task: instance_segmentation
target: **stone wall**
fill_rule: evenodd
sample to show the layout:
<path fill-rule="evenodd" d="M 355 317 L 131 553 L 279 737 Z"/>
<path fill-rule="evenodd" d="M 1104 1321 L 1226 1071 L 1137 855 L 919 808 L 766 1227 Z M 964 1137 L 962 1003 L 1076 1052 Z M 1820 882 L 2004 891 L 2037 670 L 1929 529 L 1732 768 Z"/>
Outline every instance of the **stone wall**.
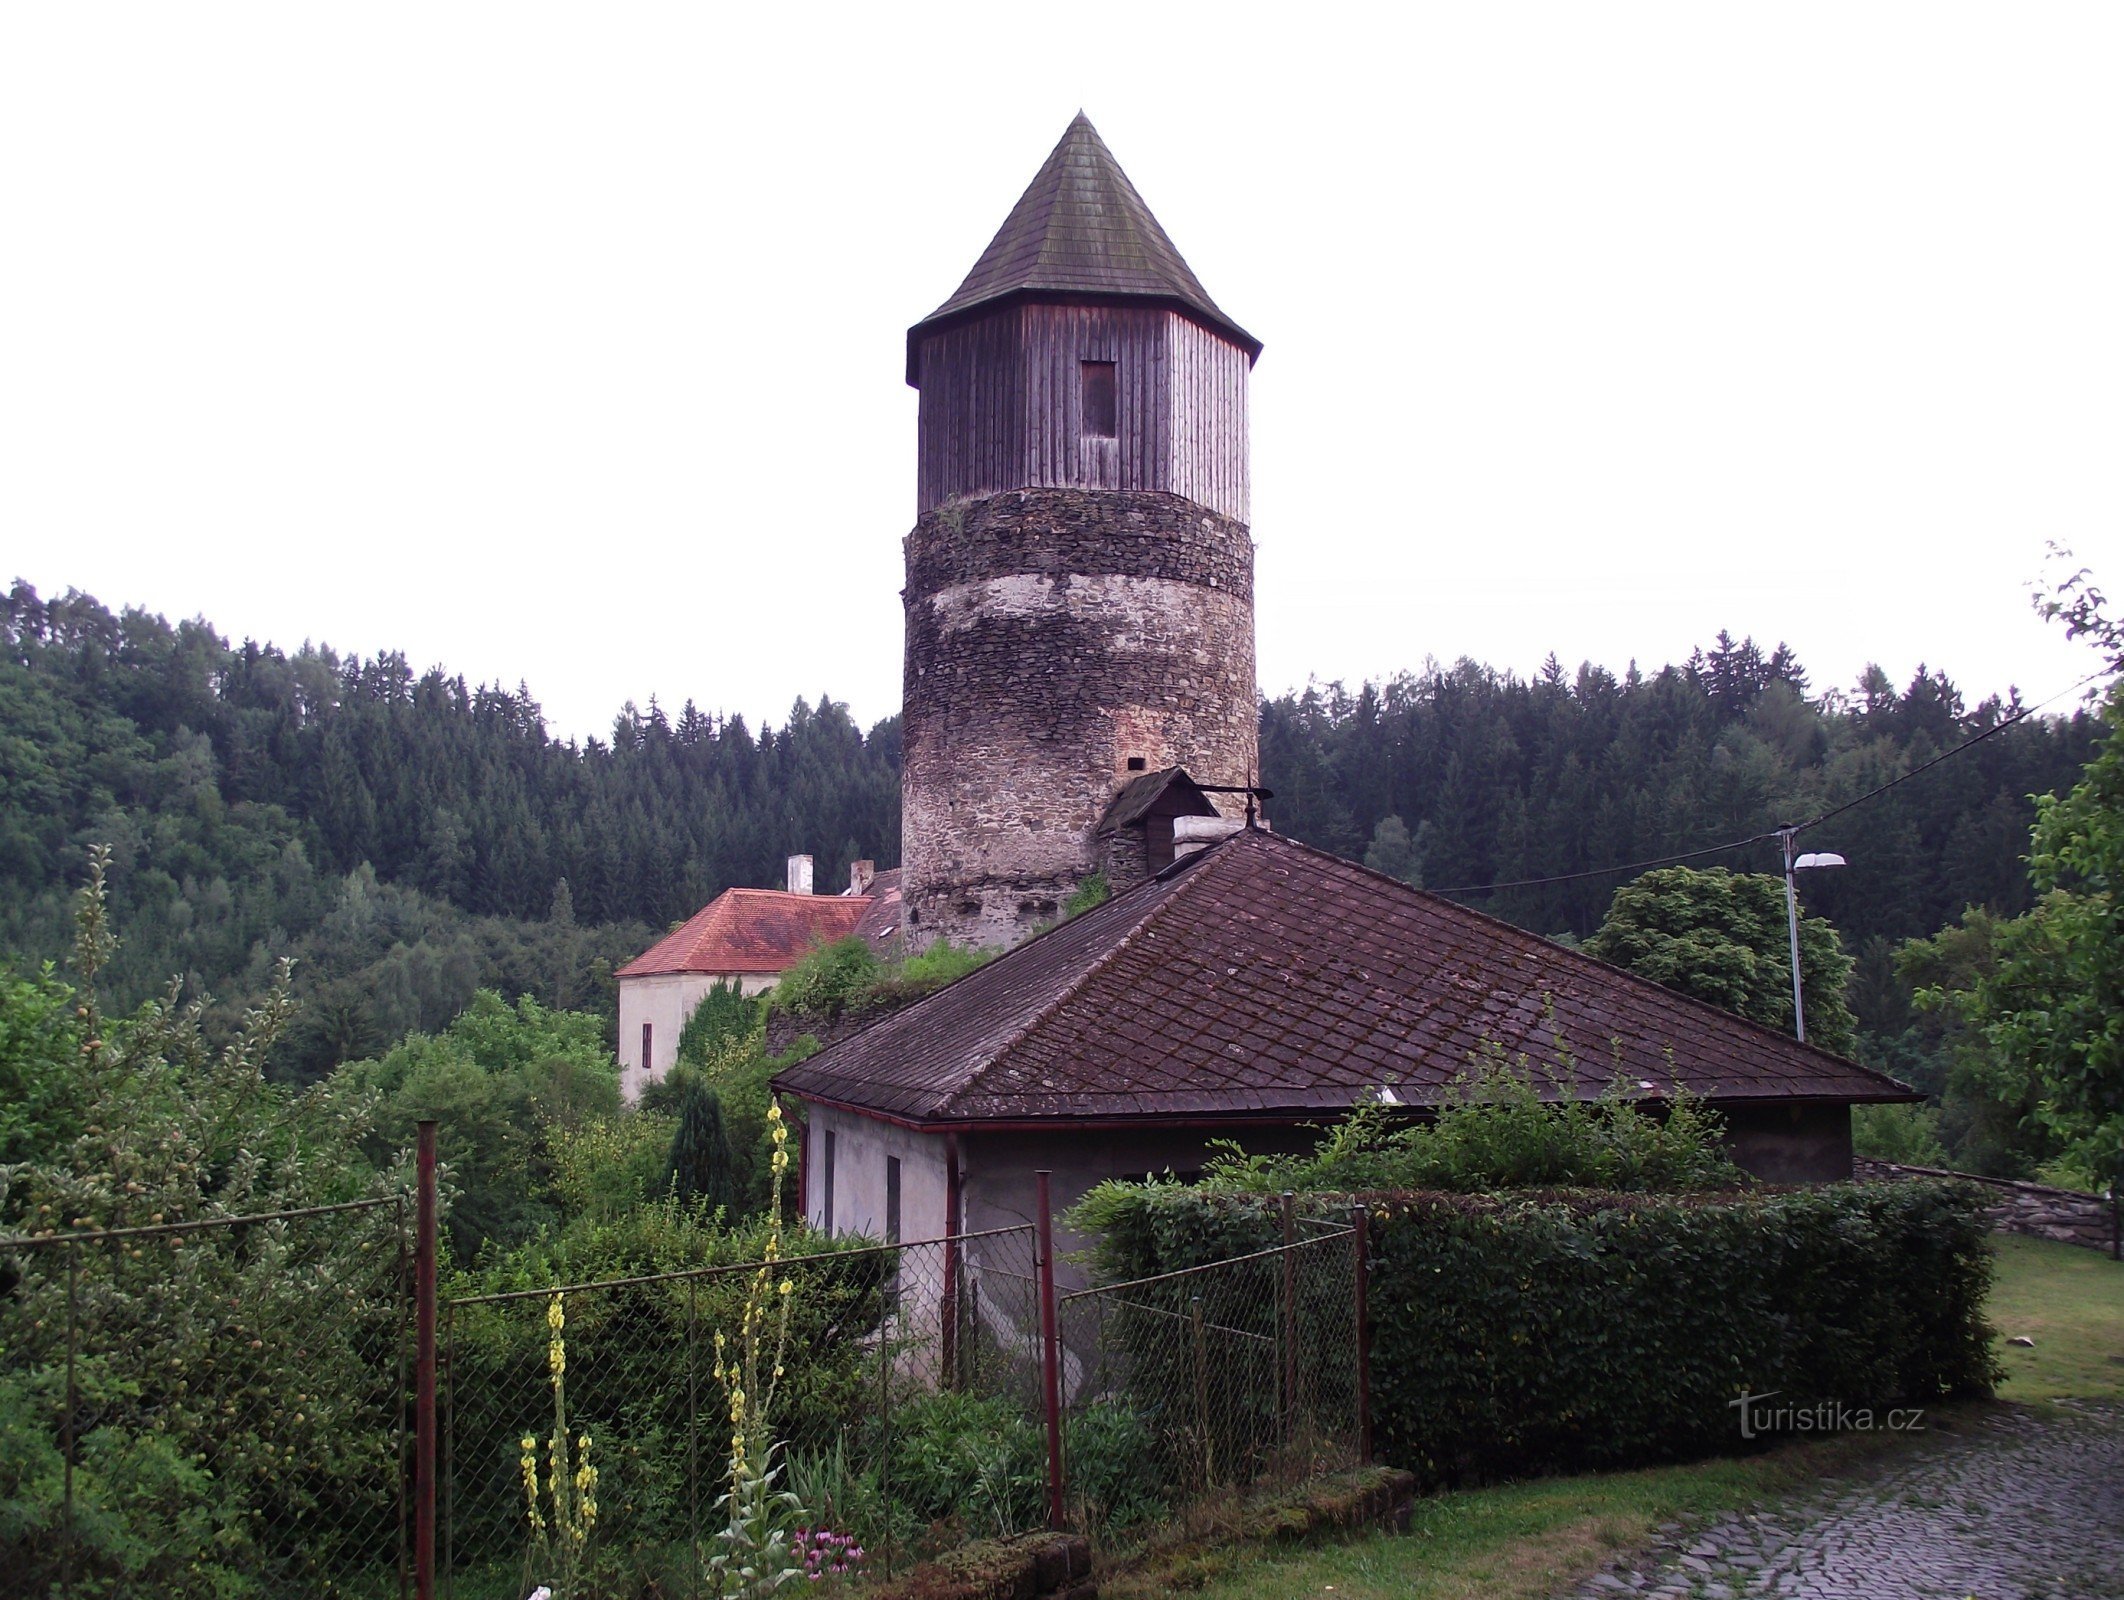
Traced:
<path fill-rule="evenodd" d="M 1010 944 L 1057 915 L 1080 881 L 1101 864 L 1092 830 L 1131 771 L 1182 765 L 1201 783 L 1246 783 L 1258 766 L 1251 537 L 1245 525 L 1178 496 L 1148 491 L 1024 489 L 927 512 L 907 538 L 906 639 L 903 710 L 903 887 L 909 943 Z"/>
<path fill-rule="evenodd" d="M 2114 1252 L 2117 1247 L 2117 1217 L 2112 1203 L 2103 1197 L 2043 1185 L 1891 1163 L 1861 1156 L 1854 1161 L 1854 1177 L 1871 1182 L 1912 1178 L 1955 1178 L 1982 1186 L 1994 1197 L 1993 1224 L 1996 1231 L 2054 1240 Z"/>

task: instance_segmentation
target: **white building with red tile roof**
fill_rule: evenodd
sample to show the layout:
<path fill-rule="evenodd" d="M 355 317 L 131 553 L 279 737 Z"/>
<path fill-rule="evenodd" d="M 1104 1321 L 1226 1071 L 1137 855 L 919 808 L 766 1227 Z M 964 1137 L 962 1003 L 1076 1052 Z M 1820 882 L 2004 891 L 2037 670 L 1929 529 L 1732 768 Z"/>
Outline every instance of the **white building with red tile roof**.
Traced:
<path fill-rule="evenodd" d="M 718 984 L 732 984 L 747 996 L 763 993 L 810 950 L 855 934 L 882 945 L 897 932 L 898 872 L 874 873 L 868 861 L 856 863 L 848 890 L 824 896 L 810 892 L 811 858 L 791 857 L 788 889 L 730 888 L 618 971 L 618 1051 L 623 1095 L 631 1099 L 672 1067 L 683 1028 L 702 999 Z"/>

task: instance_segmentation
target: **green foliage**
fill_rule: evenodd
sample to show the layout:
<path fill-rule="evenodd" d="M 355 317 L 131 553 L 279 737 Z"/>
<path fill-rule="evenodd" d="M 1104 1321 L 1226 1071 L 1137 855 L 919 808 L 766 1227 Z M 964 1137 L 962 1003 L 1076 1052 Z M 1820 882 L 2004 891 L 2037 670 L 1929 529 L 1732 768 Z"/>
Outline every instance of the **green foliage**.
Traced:
<path fill-rule="evenodd" d="M 1079 882 L 1074 892 L 1064 905 L 1062 915 L 1065 920 L 1075 917 L 1106 902 L 1112 895 L 1111 883 L 1104 872 L 1094 872 Z"/>
<path fill-rule="evenodd" d="M 1650 871 L 1617 891 L 1605 921 L 1583 948 L 1588 954 L 1687 995 L 1782 1032 L 1793 1032 L 1792 982 L 1786 889 L 1781 877 L 1673 867 Z M 1809 1042 L 1848 1056 L 1856 1050 L 1856 1022 L 1844 995 L 1853 964 L 1834 928 L 1820 916 L 1801 916 L 1800 958 Z"/>
<path fill-rule="evenodd" d="M 892 1490 L 920 1524 L 958 1519 L 974 1537 L 1005 1536 L 1041 1526 L 1044 1515 L 1045 1447 L 1041 1426 L 1024 1408 L 1002 1398 L 944 1391 L 918 1397 L 895 1410 L 890 1420 L 889 1451 Z"/>
<path fill-rule="evenodd" d="M 768 998 L 773 1008 L 828 1023 L 845 1014 L 905 1005 L 941 988 L 994 959 L 1001 950 L 964 948 L 941 939 L 921 952 L 890 964 L 880 960 L 861 939 L 852 936 L 809 952 L 778 981 Z"/>
<path fill-rule="evenodd" d="M 1851 1107 L 1854 1154 L 1900 1164 L 1940 1168 L 1948 1166 L 1949 1158 L 1939 1136 L 1940 1110 L 1933 1105 L 1883 1104 Z"/>
<path fill-rule="evenodd" d="M 199 1010 L 167 998 L 110 1020 L 90 1001 L 98 973 L 119 948 L 108 927 L 102 852 L 79 902 L 78 994 L 54 979 L 0 986 L 0 1038 L 49 1042 L 71 1016 L 85 1035 L 71 1048 L 64 1114 L 30 1121 L 27 1160 L 0 1170 L 0 1222 L 46 1243 L 10 1244 L 0 1265 L 0 1567 L 26 1592 L 43 1592 L 55 1579 L 63 1484 L 51 1428 L 72 1382 L 81 1432 L 74 1484 L 75 1593 L 85 1596 L 244 1594 L 250 1575 L 270 1567 L 323 1595 L 395 1528 L 399 1218 L 403 1171 L 377 1172 L 359 1154 L 370 1111 L 367 1097 L 330 1084 L 299 1093 L 267 1081 L 261 1067 L 289 1016 L 285 976 L 218 1051 L 205 1038 Z M 226 1219 L 362 1199 L 385 1201 L 370 1209 L 133 1237 L 69 1250 L 56 1241 L 78 1230 Z"/>
<path fill-rule="evenodd" d="M 865 999 L 884 976 L 884 965 L 864 940 L 852 935 L 814 948 L 783 973 L 770 992 L 770 1002 L 774 1008 L 823 1019 L 837 1017 L 844 1009 Z"/>
<path fill-rule="evenodd" d="M 452 1275 L 444 1290 L 451 1296 L 545 1290 L 556 1284 L 651 1278 L 572 1292 L 566 1296 L 567 1405 L 598 1443 L 600 1516 L 639 1549 L 684 1540 L 692 1505 L 689 1472 L 698 1469 L 702 1513 L 706 1514 L 731 1435 L 718 1419 L 728 1402 L 714 1381 L 712 1337 L 721 1330 L 734 1356 L 755 1272 L 773 1234 L 764 1216 L 721 1227 L 699 1209 L 666 1197 L 604 1222 L 582 1220 Z M 513 1475 L 517 1440 L 550 1429 L 548 1296 L 540 1292 L 522 1300 L 460 1305 L 454 1310 L 456 1439 L 502 1442 L 509 1473 L 460 1473 L 451 1523 L 462 1563 L 513 1560 L 523 1543 L 523 1498 Z M 801 1233 L 786 1240 L 784 1275 L 791 1281 L 788 1336 L 772 1413 L 775 1434 L 800 1456 L 814 1456 L 875 1407 L 878 1382 L 866 1333 L 878 1327 L 886 1290 L 886 1262 L 851 1243 Z M 689 1383 L 696 1385 L 701 1419 L 698 1457 L 690 1458 L 683 1411 Z M 622 1582 L 615 1566 L 609 1589 L 636 1593 L 640 1581 Z M 654 1278 L 699 1268 L 728 1268 L 693 1278 Z M 630 1560 L 607 1544 L 607 1562 Z"/>
<path fill-rule="evenodd" d="M 301 1019 L 277 1047 L 275 1069 L 308 1080 L 411 1032 L 440 1030 L 480 987 L 534 995 L 553 1009 L 611 1009 L 610 971 L 730 885 L 779 882 L 786 853 L 810 848 L 829 878 L 857 854 L 890 857 L 898 842 L 899 742 L 896 718 L 864 734 L 832 700 L 797 701 L 778 729 L 681 710 L 623 708 L 608 740 L 556 741 L 527 690 L 471 685 L 440 670 L 416 674 L 401 654 L 360 657 L 224 641 L 207 624 L 111 610 L 76 592 L 47 601 L 19 582 L 0 605 L 0 946 L 36 962 L 63 954 L 79 839 L 112 843 L 112 891 L 129 940 L 104 980 L 122 1011 L 149 999 L 176 972 L 203 990 L 240 995 L 264 989 L 280 955 L 296 957 Z"/>
<path fill-rule="evenodd" d="M 410 1035 L 378 1059 L 347 1064 L 329 1080 L 337 1087 L 373 1096 L 378 1104 L 369 1149 L 375 1155 L 410 1145 L 418 1121 L 433 1117 L 444 1125 L 443 1157 L 458 1195 L 448 1220 L 454 1250 L 468 1260 L 490 1244 L 510 1245 L 559 1220 L 548 1130 L 619 1113 L 618 1075 L 601 1018 L 593 1014 L 551 1011 L 526 995 L 512 1006 L 492 991 L 480 991 L 469 1008 L 438 1035 Z"/>
<path fill-rule="evenodd" d="M 1429 843 L 1429 823 L 1422 824 L 1414 837 L 1400 815 L 1387 815 L 1378 823 L 1364 852 L 1363 863 L 1367 868 L 1399 879 L 1416 887 L 1423 887 L 1424 862 Z"/>
<path fill-rule="evenodd" d="M 2040 897 L 2031 912 L 1993 927 L 1993 966 L 1965 989 L 1927 991 L 1926 1000 L 1951 1005 L 1988 1045 L 1991 1077 L 2003 1096 L 2031 1103 L 2030 1118 L 2057 1141 L 2058 1153 L 2073 1156 L 2106 1181 L 2124 1182 L 2124 965 L 2124 681 L 2110 692 L 2103 711 L 2109 738 L 2082 780 L 2065 799 L 2043 798 L 2028 865 Z"/>
<path fill-rule="evenodd" d="M 73 991 L 48 966 L 32 978 L 19 978 L 0 969 L 0 1166 L 24 1161 L 69 1141 L 80 1129 L 83 1097 L 79 1066 L 87 1049 L 86 1016 L 78 1013 Z"/>
<path fill-rule="evenodd" d="M 1575 1064 L 1559 1043 L 1556 1061 L 1543 1068 L 1489 1045 L 1430 1120 L 1413 1122 L 1377 1101 L 1366 1102 L 1328 1131 L 1310 1156 L 1251 1156 L 1230 1145 L 1207 1164 L 1201 1181 L 1205 1189 L 1266 1194 L 1292 1190 L 1357 1192 L 1400 1188 L 1471 1192 L 1511 1188 L 1595 1188 L 1623 1192 L 1673 1192 L 1732 1186 L 1747 1181 L 1722 1147 L 1723 1123 L 1700 1099 L 1680 1092 L 1663 1114 L 1641 1106 L 1616 1079 L 1595 1099 L 1579 1098 Z"/>
<path fill-rule="evenodd" d="M 764 1029 L 766 1006 L 763 1000 L 745 996 L 739 983 L 718 981 L 698 1002 L 682 1029 L 676 1052 L 677 1061 L 697 1068 L 720 1056 L 730 1045 L 753 1038 Z"/>
<path fill-rule="evenodd" d="M 1260 731 L 1261 769 L 1277 793 L 1268 810 L 1278 831 L 1349 858 L 1360 858 L 1387 817 L 1398 816 L 1422 850 L 1424 883 L 1451 886 L 1550 878 L 1754 835 L 1855 798 L 2019 710 L 1999 697 L 1968 704 L 1945 673 L 1924 669 L 1900 687 L 1871 667 L 1851 686 L 1815 693 L 1792 653 L 1721 635 L 1686 662 L 1639 672 L 1551 664 L 1530 680 L 1464 659 L 1356 687 L 1318 683 L 1263 703 Z M 2019 857 L 2034 810 L 2030 794 L 2063 791 L 2091 751 L 2097 730 L 2091 717 L 2032 718 L 1986 740 L 1920 784 L 1904 784 L 1808 835 L 1808 848 L 1844 853 L 1852 865 L 1807 882 L 1807 901 L 1857 944 L 1929 934 L 1973 902 L 2012 916 L 2031 903 Z M 1592 876 L 1498 892 L 1475 902 L 1525 929 L 1588 937 L 1604 918 L 1614 880 Z M 1735 866 L 1774 869 L 1777 852 L 1768 845 Z"/>
<path fill-rule="evenodd" d="M 1986 1391 L 1996 1376 L 1982 1310 L 1992 1268 L 1984 1197 L 1970 1186 L 1939 1180 L 1702 1197 L 1402 1195 L 1372 1204 L 1373 1410 L 1381 1455 L 1438 1482 L 1633 1466 L 1744 1449 L 1732 1403 L 1741 1393 L 1778 1394 L 1777 1405 L 1880 1410 Z M 1276 1238 L 1274 1209 L 1254 1198 L 1153 1185 L 1105 1188 L 1096 1212 L 1111 1227 L 1096 1257 L 1101 1275 L 1124 1280 L 1216 1259 Z"/>
<path fill-rule="evenodd" d="M 724 1124 L 720 1102 L 715 1092 L 696 1079 L 689 1084 L 680 1104 L 679 1118 L 669 1150 L 664 1188 L 682 1203 L 695 1204 L 710 1212 L 732 1209 L 736 1196 L 733 1155 Z"/>
<path fill-rule="evenodd" d="M 878 997 L 890 1003 L 903 1003 L 943 987 L 988 963 L 1002 952 L 993 948 L 971 948 L 954 945 L 948 940 L 938 940 L 920 953 L 906 958 L 888 972 L 878 988 Z"/>
<path fill-rule="evenodd" d="M 592 1116 L 573 1123 L 547 1124 L 543 1133 L 552 1170 L 552 1190 L 557 1208 L 570 1226 L 582 1221 L 606 1223 L 632 1212 L 662 1194 L 677 1116 L 637 1105 L 612 1116 Z"/>

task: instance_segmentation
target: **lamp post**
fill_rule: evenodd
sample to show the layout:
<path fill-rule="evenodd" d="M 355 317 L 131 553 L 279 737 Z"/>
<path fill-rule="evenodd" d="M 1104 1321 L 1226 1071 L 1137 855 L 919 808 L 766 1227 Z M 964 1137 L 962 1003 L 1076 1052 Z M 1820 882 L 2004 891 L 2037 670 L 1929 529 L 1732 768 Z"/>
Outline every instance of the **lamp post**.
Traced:
<path fill-rule="evenodd" d="M 1789 945 L 1797 1040 L 1804 1043 L 1806 1039 L 1800 959 L 1799 928 L 1796 888 L 1796 875 L 1799 870 L 1842 867 L 1847 864 L 1842 856 L 1832 853 L 1811 853 L 1795 855 L 1797 827 L 1788 825 L 1778 830 L 1782 846 L 1787 897 Z"/>

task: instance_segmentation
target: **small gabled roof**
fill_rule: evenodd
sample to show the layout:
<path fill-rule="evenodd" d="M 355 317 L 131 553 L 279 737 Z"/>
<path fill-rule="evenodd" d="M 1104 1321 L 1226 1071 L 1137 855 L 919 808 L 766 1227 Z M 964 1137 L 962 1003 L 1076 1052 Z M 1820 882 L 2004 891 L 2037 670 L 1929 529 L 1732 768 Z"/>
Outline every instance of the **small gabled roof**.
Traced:
<path fill-rule="evenodd" d="M 901 888 L 902 869 L 892 868 L 877 873 L 866 896 L 861 897 L 866 908 L 852 931 L 881 955 L 890 956 L 902 947 L 902 925 L 904 918 L 904 906 Z"/>
<path fill-rule="evenodd" d="M 1095 830 L 1097 836 L 1103 837 L 1143 821 L 1171 793 L 1175 806 L 1166 814 L 1208 816 L 1216 815 L 1215 807 L 1182 767 L 1175 766 L 1137 775 L 1124 785 L 1109 806 Z"/>
<path fill-rule="evenodd" d="M 676 930 L 616 972 L 622 978 L 681 973 L 770 974 L 784 972 L 812 948 L 853 934 L 875 896 L 806 895 L 774 890 L 735 888 L 726 890 Z"/>
<path fill-rule="evenodd" d="M 908 330 L 908 382 L 918 382 L 917 349 L 921 336 L 970 312 L 1017 298 L 1146 299 L 1169 303 L 1243 347 L 1253 360 L 1262 346 L 1217 307 L 1081 110 L 957 291 L 935 311 Z"/>
<path fill-rule="evenodd" d="M 1577 1094 L 1597 1096 L 1617 1073 L 1638 1098 L 1665 1099 L 1678 1086 L 1719 1103 L 1898 1101 L 1917 1097 L 1895 1080 L 1683 996 L 1530 933 L 1275 834 L 1247 829 L 782 1072 L 777 1086 L 796 1095 L 922 1126 L 1216 1118 L 1271 1119 L 1338 1113 L 1385 1085 L 1406 1105 L 1436 1104 L 1486 1041 L 1549 1063 L 1557 1035 L 1578 1062 Z"/>

